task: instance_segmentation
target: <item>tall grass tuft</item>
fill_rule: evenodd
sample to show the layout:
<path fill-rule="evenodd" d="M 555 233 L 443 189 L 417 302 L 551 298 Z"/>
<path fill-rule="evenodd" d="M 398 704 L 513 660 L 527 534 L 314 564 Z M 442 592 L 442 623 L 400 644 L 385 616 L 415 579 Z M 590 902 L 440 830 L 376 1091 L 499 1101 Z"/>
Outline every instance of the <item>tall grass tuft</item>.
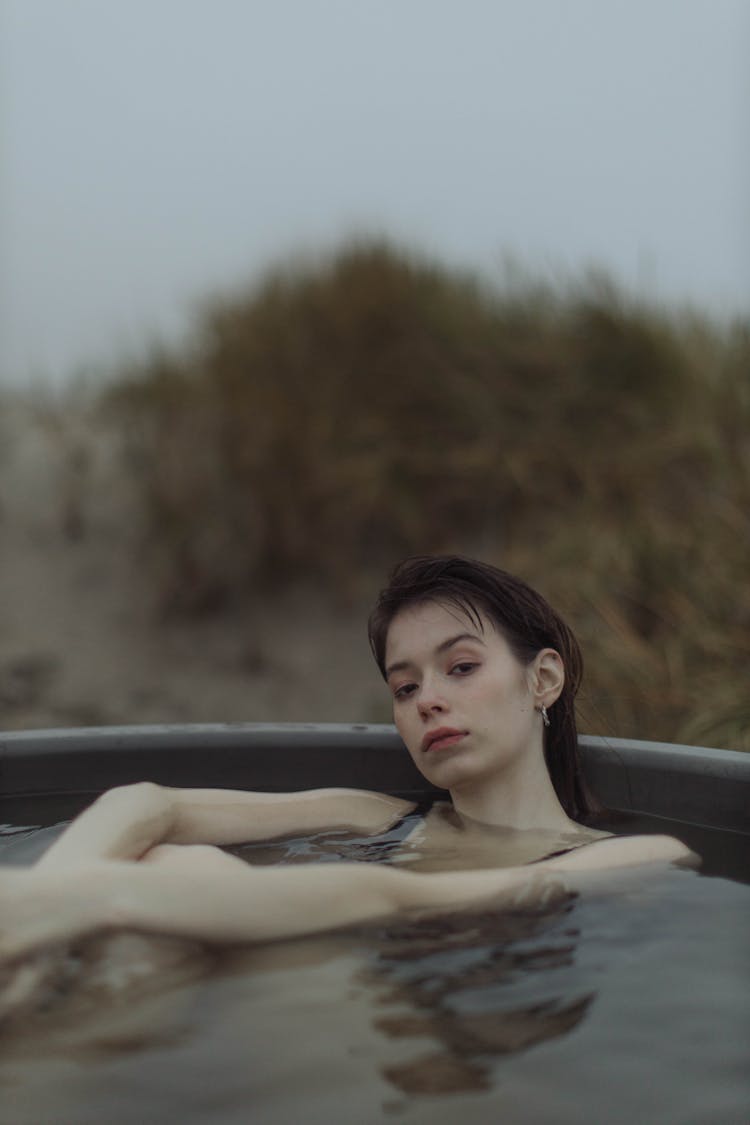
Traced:
<path fill-rule="evenodd" d="M 610 283 L 592 279 L 562 289 L 538 284 L 495 292 L 473 277 L 377 242 L 352 244 L 326 260 L 275 269 L 247 294 L 216 301 L 204 311 L 192 348 L 156 355 L 122 374 L 108 393 L 108 407 L 120 429 L 128 465 L 139 483 L 143 509 L 143 541 L 158 578 L 163 609 L 182 614 L 204 612 L 304 580 L 352 598 L 372 589 L 389 565 L 410 552 L 457 551 L 479 554 L 532 580 L 568 613 L 590 655 L 582 714 L 586 728 L 615 734 L 750 747 L 746 684 L 750 653 L 750 320 L 723 326 L 691 313 L 670 313 L 629 300 Z"/>

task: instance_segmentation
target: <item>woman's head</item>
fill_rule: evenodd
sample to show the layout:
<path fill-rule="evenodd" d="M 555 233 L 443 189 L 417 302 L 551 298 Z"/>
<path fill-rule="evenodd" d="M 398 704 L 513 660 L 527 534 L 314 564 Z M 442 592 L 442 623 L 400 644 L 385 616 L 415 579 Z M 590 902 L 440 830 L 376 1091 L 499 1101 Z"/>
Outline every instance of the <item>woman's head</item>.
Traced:
<path fill-rule="evenodd" d="M 431 603 L 456 611 L 481 629 L 483 618 L 487 619 L 504 639 L 520 666 L 530 667 L 545 649 L 559 654 L 564 670 L 564 682 L 548 712 L 550 726 L 544 730 L 544 753 L 548 771 L 559 800 L 567 815 L 579 819 L 592 810 L 592 803 L 583 783 L 579 767 L 574 701 L 582 675 L 582 656 L 573 633 L 541 595 L 520 579 L 490 565 L 458 556 L 427 556 L 407 559 L 395 569 L 386 588 L 382 590 L 369 621 L 370 644 L 381 672 L 386 679 L 386 652 L 390 629 L 395 619 L 406 611 Z"/>

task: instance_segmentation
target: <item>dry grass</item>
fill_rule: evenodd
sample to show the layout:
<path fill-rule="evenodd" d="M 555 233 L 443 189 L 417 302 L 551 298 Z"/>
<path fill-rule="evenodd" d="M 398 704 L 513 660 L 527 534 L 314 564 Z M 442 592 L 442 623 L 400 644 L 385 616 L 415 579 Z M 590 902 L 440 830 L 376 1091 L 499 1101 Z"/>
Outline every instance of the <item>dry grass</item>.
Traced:
<path fill-rule="evenodd" d="M 581 637 L 588 660 L 583 727 L 605 733 L 750 748 L 750 703 L 746 687 L 750 650 L 750 321 L 722 327 L 698 316 L 670 314 L 628 301 L 607 282 L 591 280 L 563 291 L 541 286 L 497 294 L 476 280 L 378 243 L 349 246 L 328 260 L 278 269 L 246 295 L 216 302 L 204 312 L 194 345 L 182 353 L 157 353 L 135 370 L 123 371 L 107 394 L 106 407 L 141 495 L 144 550 L 165 612 L 187 615 L 215 610 L 305 580 L 354 600 L 373 588 L 391 563 L 407 553 L 456 550 L 477 554 L 526 576 L 566 612 Z"/>

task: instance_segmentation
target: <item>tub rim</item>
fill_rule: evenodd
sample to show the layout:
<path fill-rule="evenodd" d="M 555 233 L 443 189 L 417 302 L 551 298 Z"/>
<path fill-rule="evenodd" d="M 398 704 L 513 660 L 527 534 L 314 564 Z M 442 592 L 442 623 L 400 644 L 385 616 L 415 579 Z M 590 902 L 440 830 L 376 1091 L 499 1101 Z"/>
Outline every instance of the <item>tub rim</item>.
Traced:
<path fill-rule="evenodd" d="M 361 723 L 215 723 L 207 724 L 161 724 L 0 732 L 0 804 L 8 798 L 69 794 L 94 796 L 110 787 L 145 780 L 186 788 L 205 786 L 279 791 L 340 785 L 380 790 L 415 800 L 438 792 L 415 769 L 393 725 Z M 596 796 L 609 811 L 652 816 L 750 835 L 750 753 L 623 738 L 583 735 L 578 738 L 584 774 Z"/>

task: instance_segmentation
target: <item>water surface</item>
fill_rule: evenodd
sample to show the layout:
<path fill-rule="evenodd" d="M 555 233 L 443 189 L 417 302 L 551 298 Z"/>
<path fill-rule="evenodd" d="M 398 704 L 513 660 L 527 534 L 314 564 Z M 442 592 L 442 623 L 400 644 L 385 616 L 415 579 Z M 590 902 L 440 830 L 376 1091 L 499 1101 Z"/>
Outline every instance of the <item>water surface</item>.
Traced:
<path fill-rule="evenodd" d="M 470 1125 L 496 1120 L 516 1125 L 657 1122 L 661 1125 L 746 1124 L 750 1102 L 748 1009 L 750 888 L 731 880 L 672 868 L 621 873 L 600 889 L 564 897 L 543 912 L 476 913 L 358 928 L 345 933 L 219 953 L 185 943 L 135 938 L 97 939 L 66 955 L 41 992 L 42 1001 L 0 1041 L 0 1120 L 11 1124 L 168 1122 L 287 1125 L 291 1122 L 397 1121 Z"/>

